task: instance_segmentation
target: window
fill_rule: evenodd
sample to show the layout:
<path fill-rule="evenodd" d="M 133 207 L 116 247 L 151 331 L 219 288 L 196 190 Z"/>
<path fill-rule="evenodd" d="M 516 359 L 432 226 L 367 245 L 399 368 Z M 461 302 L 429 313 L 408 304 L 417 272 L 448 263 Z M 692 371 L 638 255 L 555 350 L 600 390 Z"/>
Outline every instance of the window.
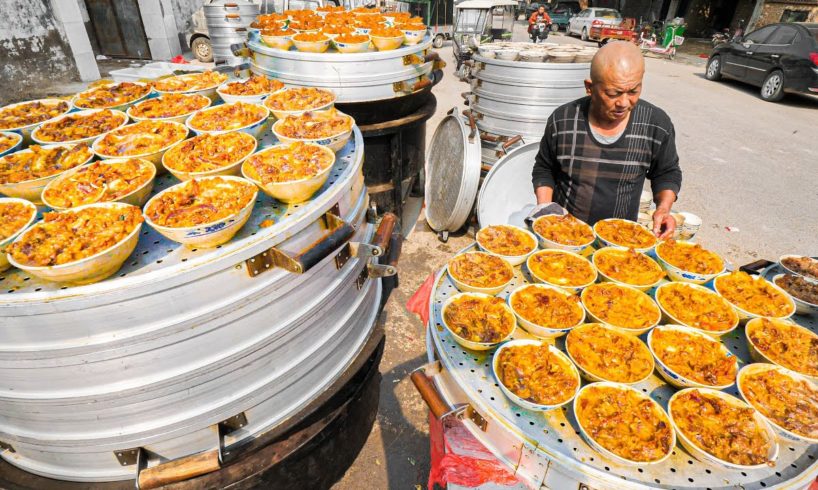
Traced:
<path fill-rule="evenodd" d="M 807 11 L 798 11 L 787 9 L 785 9 L 781 17 L 780 22 L 784 23 L 795 22 L 806 22 L 809 12 Z"/>
<path fill-rule="evenodd" d="M 794 27 L 788 26 L 779 26 L 771 36 L 766 40 L 766 44 L 775 45 L 787 45 L 792 44 L 798 31 Z"/>
<path fill-rule="evenodd" d="M 596 17 L 607 18 L 620 18 L 620 14 L 616 10 L 610 9 L 597 9 L 596 12 Z"/>
<path fill-rule="evenodd" d="M 765 26 L 747 35 L 744 39 L 744 41 L 750 41 L 756 44 L 763 43 L 767 37 L 771 34 L 774 29 L 774 26 Z"/>

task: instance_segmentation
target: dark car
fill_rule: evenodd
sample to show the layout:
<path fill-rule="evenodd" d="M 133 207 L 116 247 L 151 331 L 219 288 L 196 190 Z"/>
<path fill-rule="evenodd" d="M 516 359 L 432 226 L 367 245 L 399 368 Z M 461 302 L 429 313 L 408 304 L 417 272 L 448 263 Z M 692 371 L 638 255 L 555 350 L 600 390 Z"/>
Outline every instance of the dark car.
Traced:
<path fill-rule="evenodd" d="M 573 1 L 560 1 L 553 5 L 549 13 L 552 20 L 551 30 L 557 31 L 561 28 L 566 29 L 571 18 L 582 10 L 579 2 Z"/>
<path fill-rule="evenodd" d="M 761 87 L 760 96 L 765 101 L 779 101 L 786 92 L 796 92 L 818 94 L 818 23 L 779 23 L 765 26 L 729 43 L 725 43 L 715 47 L 708 60 L 705 76 L 709 80 L 718 80 L 723 77 L 732 78 Z"/>

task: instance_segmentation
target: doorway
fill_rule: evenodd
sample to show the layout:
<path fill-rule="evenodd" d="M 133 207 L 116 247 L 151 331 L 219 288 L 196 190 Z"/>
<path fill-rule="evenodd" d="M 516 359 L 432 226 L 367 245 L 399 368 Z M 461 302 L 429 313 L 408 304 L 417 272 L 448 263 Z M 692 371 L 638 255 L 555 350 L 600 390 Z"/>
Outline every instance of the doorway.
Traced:
<path fill-rule="evenodd" d="M 84 0 L 101 54 L 112 58 L 151 59 L 151 55 L 137 0 Z"/>

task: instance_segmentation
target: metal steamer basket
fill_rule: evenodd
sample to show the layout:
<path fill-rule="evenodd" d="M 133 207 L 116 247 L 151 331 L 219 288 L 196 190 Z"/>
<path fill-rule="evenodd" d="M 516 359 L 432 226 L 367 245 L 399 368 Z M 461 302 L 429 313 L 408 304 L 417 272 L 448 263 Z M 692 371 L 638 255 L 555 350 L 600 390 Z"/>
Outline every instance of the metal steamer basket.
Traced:
<path fill-rule="evenodd" d="M 231 45 L 246 42 L 248 35 L 248 28 L 259 13 L 259 5 L 247 0 L 215 0 L 202 6 L 211 42 L 214 60 L 218 63 L 236 64 L 242 61 L 239 57 L 235 56 L 231 49 Z"/>
<path fill-rule="evenodd" d="M 374 278 L 394 274 L 394 267 L 369 261 L 384 252 L 383 238 L 392 231 L 377 230 L 367 220 L 367 196 L 362 174 L 363 138 L 356 127 L 353 138 L 340 153 L 327 183 L 310 201 L 286 206 L 259 193 L 251 219 L 230 242 L 214 249 L 190 249 L 169 241 L 146 226 L 131 258 L 115 276 L 99 283 L 71 288 L 45 282 L 16 269 L 0 275 L 3 298 L 0 302 L 0 414 L 0 456 L 30 473 L 78 482 L 133 479 L 148 459 L 171 463 L 197 453 L 218 454 L 246 443 L 272 429 L 283 427 L 345 373 L 372 334 L 381 299 L 381 283 Z M 159 178 L 154 193 L 176 182 L 168 174 Z M 261 146 L 273 143 L 270 135 Z"/>
<path fill-rule="evenodd" d="M 429 363 L 412 374 L 412 378 L 434 415 L 443 419 L 456 418 L 522 481 L 531 488 L 567 489 L 642 489 L 651 488 L 674 489 L 789 489 L 806 488 L 818 475 L 818 446 L 792 442 L 779 438 L 780 452 L 774 467 L 751 471 L 731 470 L 698 461 L 678 445 L 667 460 L 659 464 L 626 466 L 608 459 L 591 448 L 582 438 L 572 409 L 567 407 L 546 412 L 529 411 L 514 404 L 503 393 L 491 370 L 492 352 L 469 351 L 459 346 L 443 326 L 441 310 L 445 301 L 458 292 L 443 269 L 437 276 L 430 304 L 430 320 L 427 330 L 427 351 Z M 648 394 L 666 409 L 668 400 L 675 390 L 654 373 L 648 380 L 632 386 Z M 722 338 L 723 344 L 745 364 L 752 362 L 740 327 Z M 515 287 L 530 281 L 518 265 L 513 282 L 498 296 L 505 299 Z M 793 320 L 813 331 L 818 331 L 818 318 L 797 316 Z M 516 328 L 513 339 L 534 338 L 521 328 Z M 564 339 L 558 339 L 556 345 L 564 352 Z M 725 392 L 738 396 L 734 386 Z"/>

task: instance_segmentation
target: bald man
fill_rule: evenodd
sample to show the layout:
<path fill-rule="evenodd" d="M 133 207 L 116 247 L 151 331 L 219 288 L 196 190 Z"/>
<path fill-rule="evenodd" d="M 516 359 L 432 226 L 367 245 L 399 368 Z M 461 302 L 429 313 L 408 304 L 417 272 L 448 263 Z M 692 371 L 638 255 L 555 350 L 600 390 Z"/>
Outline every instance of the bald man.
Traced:
<path fill-rule="evenodd" d="M 641 192 L 646 178 L 650 180 L 656 207 L 653 230 L 659 238 L 670 238 L 677 225 L 669 213 L 681 188 L 682 176 L 675 144 L 675 131 L 670 119 L 664 111 L 640 98 L 645 67 L 640 48 L 628 42 L 611 42 L 601 48 L 591 62 L 590 79 L 585 80 L 586 96 L 557 108 L 548 119 L 532 174 L 538 205 L 556 202 L 580 219 L 592 224 L 601 219 L 612 218 L 637 219 Z"/>

